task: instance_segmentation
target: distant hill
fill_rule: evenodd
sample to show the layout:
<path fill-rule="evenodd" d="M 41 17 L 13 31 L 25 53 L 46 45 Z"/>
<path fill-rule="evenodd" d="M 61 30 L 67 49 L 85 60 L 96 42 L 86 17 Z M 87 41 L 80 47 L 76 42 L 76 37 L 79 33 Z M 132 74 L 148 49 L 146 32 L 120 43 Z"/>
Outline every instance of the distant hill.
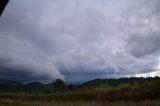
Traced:
<path fill-rule="evenodd" d="M 160 81 L 160 77 L 150 78 L 152 77 L 146 78 L 136 78 L 132 77 L 134 78 L 127 78 L 111 79 L 96 79 L 89 81 L 86 82 L 75 86 L 77 88 L 100 88 L 105 87 L 103 88 L 109 87 L 113 88 L 113 87 L 115 88 L 119 86 L 123 87 L 125 84 L 125 87 L 128 83 L 130 87 L 133 86 L 141 86 L 143 84 L 152 84 L 153 82 Z M 38 82 L 32 82 L 25 84 L 22 83 L 17 81 L 8 80 L 0 79 L 0 92 L 26 92 L 43 91 L 50 92 L 54 91 L 54 87 L 55 85 L 53 81 L 53 83 L 45 84 Z M 69 87 L 67 88 L 67 84 L 65 88 L 66 89 L 70 89 L 69 88 Z"/>
<path fill-rule="evenodd" d="M 116 86 L 126 83 L 132 83 L 136 82 L 140 83 L 145 81 L 149 79 L 150 79 L 154 79 L 152 78 L 148 78 L 148 79 L 142 78 L 130 77 L 132 78 L 126 78 L 112 79 L 96 79 L 89 81 L 86 82 L 79 85 L 79 87 L 94 87 L 107 86 L 105 87 L 109 86 L 113 87 Z"/>
<path fill-rule="evenodd" d="M 8 91 L 13 91 L 11 92 L 16 91 L 23 91 L 24 89 L 24 84 L 19 82 L 15 81 L 8 80 L 0 79 L 0 89 L 1 93 L 3 90 L 3 92 Z"/>
<path fill-rule="evenodd" d="M 0 80 L 0 92 L 27 92 L 38 91 L 53 89 L 54 87 L 54 83 L 45 84 L 38 82 L 30 82 L 25 84 L 20 82 L 16 81 L 1 79 Z"/>
<path fill-rule="evenodd" d="M 39 82 L 32 82 L 25 84 L 25 87 L 27 91 L 35 91 L 43 89 L 45 89 L 46 85 L 43 84 Z"/>

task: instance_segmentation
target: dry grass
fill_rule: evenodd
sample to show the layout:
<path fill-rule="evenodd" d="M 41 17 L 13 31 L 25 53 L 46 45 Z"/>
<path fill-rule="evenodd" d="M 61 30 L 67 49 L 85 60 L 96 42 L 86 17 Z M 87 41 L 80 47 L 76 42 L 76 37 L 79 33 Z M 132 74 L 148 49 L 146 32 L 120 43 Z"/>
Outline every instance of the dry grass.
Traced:
<path fill-rule="evenodd" d="M 104 102 L 88 101 L 87 102 L 81 101 L 65 101 L 67 102 L 59 101 L 52 101 L 48 102 L 40 101 L 17 101 L 9 99 L 2 99 L 4 100 L 0 100 L 0 106 L 160 106 L 160 101 L 149 101 L 133 102 L 130 101 L 126 102 L 122 101 L 116 102 Z"/>

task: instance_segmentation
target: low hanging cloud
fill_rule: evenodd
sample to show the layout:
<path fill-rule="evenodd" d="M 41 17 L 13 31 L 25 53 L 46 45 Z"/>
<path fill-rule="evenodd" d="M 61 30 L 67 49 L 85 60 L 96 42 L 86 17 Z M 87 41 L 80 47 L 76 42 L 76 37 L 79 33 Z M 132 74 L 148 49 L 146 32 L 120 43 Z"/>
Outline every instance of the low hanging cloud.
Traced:
<path fill-rule="evenodd" d="M 119 1 L 115 0 L 109 1 L 101 0 L 103 1 L 95 0 L 72 0 L 68 1 L 64 0 L 46 0 L 42 1 L 36 0 L 11 0 L 4 12 L 0 20 L 0 78 L 5 78 L 18 80 L 26 82 L 27 81 L 51 81 L 57 78 L 61 78 L 70 82 L 79 82 L 97 78 L 114 78 L 140 74 L 154 71 L 153 67 L 158 64 L 158 58 L 160 51 L 160 20 L 159 22 L 160 15 L 159 9 L 160 0 L 151 0 L 153 1 L 143 0 L 138 1 L 132 0 L 123 0 Z"/>

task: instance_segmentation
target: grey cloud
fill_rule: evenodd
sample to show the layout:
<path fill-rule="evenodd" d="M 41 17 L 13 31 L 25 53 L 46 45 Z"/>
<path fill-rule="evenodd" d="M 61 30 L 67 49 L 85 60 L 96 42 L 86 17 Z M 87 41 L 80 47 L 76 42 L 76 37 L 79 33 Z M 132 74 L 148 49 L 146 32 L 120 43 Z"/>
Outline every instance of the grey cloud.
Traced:
<path fill-rule="evenodd" d="M 159 53 L 160 47 L 159 48 L 160 42 L 160 30 L 159 32 L 160 27 L 159 22 L 160 24 L 159 17 L 160 19 L 159 11 L 157 11 L 158 5 L 160 2 L 157 0 L 150 1 L 144 0 L 145 2 L 146 3 L 142 5 L 140 2 L 139 8 L 133 9 L 134 12 L 132 13 L 128 21 L 129 27 L 128 38 L 127 43 L 129 44 L 128 48 L 130 53 L 136 57 L 140 57 L 148 55 L 152 55 L 158 53 Z M 144 3 L 143 1 L 142 3 Z"/>
<path fill-rule="evenodd" d="M 110 1 L 102 0 L 103 1 L 95 0 L 85 0 L 87 1 L 79 0 L 76 1 L 72 0 L 68 1 L 64 0 L 47 0 L 43 1 L 35 0 L 27 0 L 23 1 L 19 0 L 12 0 L 8 5 L 0 21 L 0 57 L 1 77 L 9 76 L 11 78 L 18 80 L 19 76 L 23 76 L 25 73 L 24 81 L 35 80 L 40 80 L 62 78 L 68 81 L 76 81 L 87 80 L 97 78 L 120 77 L 127 75 L 146 72 L 145 69 L 152 69 L 156 62 L 155 61 L 158 55 L 160 49 L 159 46 L 160 37 L 158 7 L 159 0 L 148 1 L 148 0 L 137 1 L 131 0 L 123 0 L 119 1 L 115 0 Z"/>
<path fill-rule="evenodd" d="M 129 47 L 131 54 L 132 54 L 136 57 L 139 57 L 148 55 L 152 55 L 156 53 L 157 52 L 159 52 L 160 48 L 159 46 L 160 44 L 159 40 L 160 42 L 160 35 L 158 34 L 151 33 L 151 35 L 147 35 L 143 36 L 139 35 L 133 35 L 133 37 L 130 37 L 129 41 L 128 39 L 128 43 L 130 43 L 130 47 Z"/>

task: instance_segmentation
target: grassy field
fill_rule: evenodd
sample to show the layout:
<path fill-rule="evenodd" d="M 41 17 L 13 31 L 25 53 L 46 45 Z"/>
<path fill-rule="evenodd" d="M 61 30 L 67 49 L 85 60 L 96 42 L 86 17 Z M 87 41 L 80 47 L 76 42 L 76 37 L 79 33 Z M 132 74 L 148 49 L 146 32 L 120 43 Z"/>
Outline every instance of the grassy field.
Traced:
<path fill-rule="evenodd" d="M 99 99 L 89 98 L 85 96 L 87 95 L 76 95 L 75 93 L 73 94 L 65 94 L 67 93 L 61 94 L 63 93 L 57 94 L 36 94 L 18 93 L 1 93 L 0 96 L 0 106 L 160 106 L 160 100 L 156 99 L 152 100 L 142 100 L 138 101 L 132 100 L 116 100 L 112 101 L 105 99 Z M 90 97 L 94 96 L 95 95 L 90 96 L 92 95 L 86 94 Z"/>
<path fill-rule="evenodd" d="M 0 106 L 160 106 L 160 101 L 143 101 L 139 102 L 127 101 L 128 102 L 123 101 L 109 102 L 104 102 L 88 101 L 64 101 L 66 102 L 60 101 L 47 101 L 49 102 L 43 101 L 17 101 L 9 99 L 3 99 L 5 100 L 0 100 Z"/>

